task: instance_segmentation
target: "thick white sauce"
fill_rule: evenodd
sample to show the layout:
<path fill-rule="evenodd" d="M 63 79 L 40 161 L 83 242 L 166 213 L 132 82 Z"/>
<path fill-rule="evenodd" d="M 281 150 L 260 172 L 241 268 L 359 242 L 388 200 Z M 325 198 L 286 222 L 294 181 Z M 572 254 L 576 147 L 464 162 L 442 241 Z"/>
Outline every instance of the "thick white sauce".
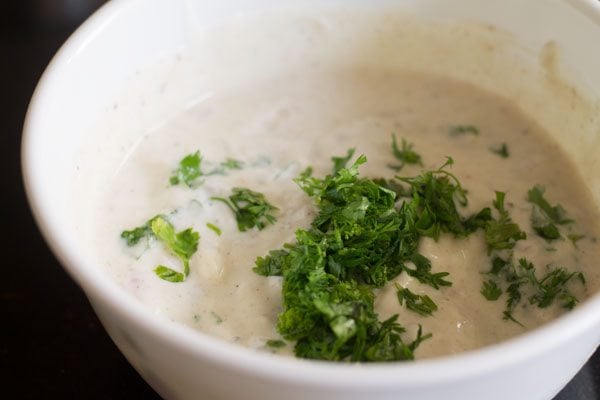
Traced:
<path fill-rule="evenodd" d="M 506 192 L 510 216 L 527 232 L 528 240 L 517 243 L 515 257 L 526 256 L 542 271 L 547 263 L 586 273 L 588 286 L 573 284 L 570 288 L 582 301 L 599 288 L 600 277 L 593 260 L 598 252 L 598 214 L 584 185 L 569 160 L 537 124 L 519 111 L 515 104 L 476 87 L 440 76 L 373 68 L 303 68 L 269 79 L 217 92 L 150 131 L 132 147 L 126 149 L 128 154 L 99 200 L 95 228 L 96 241 L 105 243 L 98 254 L 117 283 L 159 315 L 216 336 L 254 348 L 263 348 L 266 340 L 279 338 L 274 325 L 281 310 L 280 278 L 259 276 L 252 271 L 256 258 L 293 240 L 295 229 L 308 227 L 316 212 L 311 200 L 291 181 L 306 167 L 312 165 L 318 177 L 330 172 L 332 155 L 342 155 L 352 146 L 369 159 L 360 174 L 371 177 L 392 177 L 395 173 L 386 166 L 394 161 L 391 149 L 391 133 L 414 144 L 415 150 L 423 156 L 425 170 L 439 167 L 449 155 L 456 160 L 452 170 L 468 191 L 469 205 L 463 212 L 467 215 L 489 205 L 496 190 Z M 432 261 L 434 271 L 449 271 L 453 286 L 436 291 L 402 274 L 395 281 L 417 293 L 427 293 L 440 308 L 432 317 L 421 317 L 397 304 L 393 282 L 378 293 L 376 308 L 382 319 L 398 312 L 400 322 L 409 328 L 407 338 L 413 337 L 418 323 L 434 335 L 416 351 L 419 358 L 455 353 L 495 343 L 545 323 L 565 311 L 559 306 L 542 309 L 525 305 L 516 310 L 515 316 L 525 327 L 503 320 L 504 296 L 497 302 L 486 301 L 479 292 L 490 263 L 481 231 L 464 240 L 443 235 L 438 242 L 424 238 L 419 251 Z M 167 214 L 178 231 L 192 226 L 201 236 L 198 252 L 191 258 L 191 273 L 184 283 L 170 283 L 157 278 L 153 270 L 159 263 L 178 269 L 181 263 L 155 240 L 130 249 L 119 236 L 120 232 L 140 225 L 154 215 Z M 568 239 L 547 243 L 532 231 L 530 221 L 531 205 L 525 201 L 527 192 L 535 183 L 544 185 L 551 204 L 560 203 L 576 222 L 567 229 L 586 235 L 575 247 Z M 239 232 L 232 212 L 222 203 L 210 200 L 211 196 L 226 196 L 239 185 L 262 193 L 278 208 L 277 223 L 261 231 Z M 243 161 L 244 169 L 204 178 L 202 184 L 193 189 L 169 185 L 169 178 L 183 156 L 200 149 L 206 170 L 229 157 Z M 481 134 L 453 137 L 447 133 L 453 125 L 477 125 Z M 505 142 L 511 155 L 505 160 L 489 150 Z M 418 175 L 420 167 L 406 166 L 401 175 Z M 223 229 L 220 236 L 206 227 L 209 222 Z M 278 351 L 291 354 L 292 345 Z"/>

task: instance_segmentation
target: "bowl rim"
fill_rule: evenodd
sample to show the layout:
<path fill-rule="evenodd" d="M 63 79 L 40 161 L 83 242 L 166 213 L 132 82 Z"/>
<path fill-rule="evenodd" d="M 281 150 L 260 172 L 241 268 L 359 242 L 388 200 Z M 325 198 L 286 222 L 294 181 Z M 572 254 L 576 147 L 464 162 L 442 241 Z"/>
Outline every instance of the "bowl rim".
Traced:
<path fill-rule="evenodd" d="M 128 7 L 134 7 L 143 0 L 113 0 L 105 4 L 76 30 L 54 56 L 41 78 L 30 101 L 24 125 L 21 149 L 22 169 L 26 195 L 36 222 L 46 242 L 67 272 L 85 292 L 86 296 L 100 301 L 147 332 L 177 348 L 194 356 L 240 371 L 250 376 L 266 376 L 285 382 L 316 385 L 320 387 L 338 387 L 342 384 L 349 389 L 387 388 L 400 386 L 416 387 L 430 384 L 433 376 L 436 382 L 464 379 L 485 374 L 491 371 L 503 369 L 546 352 L 553 347 L 566 343 L 598 325 L 600 318 L 588 318 L 592 314 L 600 315 L 600 293 L 595 294 L 569 313 L 533 330 L 496 344 L 457 354 L 409 362 L 362 364 L 339 363 L 297 359 L 254 350 L 219 339 L 176 323 L 165 323 L 166 318 L 158 316 L 99 272 L 98 266 L 92 264 L 77 247 L 64 242 L 64 233 L 51 223 L 52 206 L 44 201 L 36 160 L 33 156 L 37 135 L 43 135 L 40 111 L 57 90 L 59 72 L 98 34 L 109 25 L 111 20 Z M 563 0 L 593 16 L 594 21 L 600 24 L 600 3 L 587 0 Z"/>

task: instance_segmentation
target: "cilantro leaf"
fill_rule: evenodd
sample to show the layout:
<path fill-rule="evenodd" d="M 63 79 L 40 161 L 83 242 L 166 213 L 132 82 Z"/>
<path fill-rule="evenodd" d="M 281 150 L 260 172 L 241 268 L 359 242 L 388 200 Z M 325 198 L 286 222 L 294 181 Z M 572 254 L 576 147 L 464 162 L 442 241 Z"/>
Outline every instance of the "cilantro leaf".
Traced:
<path fill-rule="evenodd" d="M 396 292 L 399 303 L 402 305 L 406 304 L 406 307 L 410 310 L 424 316 L 433 315 L 431 314 L 439 308 L 437 306 L 429 296 L 425 295 L 418 295 L 411 292 L 408 288 L 404 288 L 396 284 Z"/>
<path fill-rule="evenodd" d="M 170 177 L 170 181 L 171 185 L 175 185 L 183 183 L 189 187 L 192 187 L 192 185 L 196 179 L 203 175 L 201 168 L 202 157 L 199 151 L 194 152 L 184 157 L 179 163 L 177 170 L 175 170 L 173 175 Z"/>
<path fill-rule="evenodd" d="M 450 127 L 449 132 L 450 136 L 458 136 L 467 134 L 471 134 L 476 136 L 480 133 L 478 128 L 476 126 L 470 125 L 457 125 Z"/>
<path fill-rule="evenodd" d="M 561 235 L 556 225 L 562 225 L 574 222 L 572 219 L 567 218 L 565 209 L 559 204 L 551 206 L 544 196 L 545 188 L 540 185 L 536 185 L 528 191 L 527 201 L 533 204 L 531 218 L 532 227 L 541 237 L 549 241 L 559 239 Z"/>
<path fill-rule="evenodd" d="M 260 275 L 267 276 L 281 276 L 283 267 L 285 262 L 285 258 L 289 253 L 288 251 L 283 249 L 269 251 L 269 255 L 263 257 L 258 257 L 255 263 L 256 265 L 253 269 L 254 272 Z"/>
<path fill-rule="evenodd" d="M 544 197 L 545 188 L 540 185 L 536 185 L 528 191 L 528 201 L 540 208 L 548 217 L 554 223 L 562 225 L 574 222 L 573 220 L 566 217 L 566 212 L 563 207 L 559 203 L 555 206 L 551 206 L 547 200 Z"/>
<path fill-rule="evenodd" d="M 464 190 L 457 177 L 445 169 L 454 163 L 452 158 L 448 157 L 445 163 L 436 170 L 426 171 L 415 177 L 395 177 L 400 181 L 410 185 L 412 201 L 407 203 L 402 212 L 413 221 L 416 229 L 420 235 L 430 237 L 437 240 L 442 232 L 451 233 L 455 236 L 462 237 L 469 235 L 485 222 L 490 216 L 484 211 L 466 219 L 458 212 L 457 205 L 466 206 L 468 201 Z"/>
<path fill-rule="evenodd" d="M 539 280 L 533 275 L 530 277 L 532 285 L 537 289 L 536 293 L 529 298 L 530 304 L 536 304 L 541 308 L 545 308 L 551 305 L 557 298 L 563 301 L 562 306 L 568 309 L 573 309 L 578 302 L 578 299 L 570 293 L 566 287 L 567 283 L 574 277 L 578 277 L 582 283 L 585 283 L 585 278 L 581 272 L 569 272 L 563 268 L 559 267 L 551 270 Z"/>
<path fill-rule="evenodd" d="M 510 264 L 509 261 L 503 259 L 497 256 L 496 256 L 492 258 L 492 268 L 490 272 L 492 274 L 497 276 L 504 268 Z"/>
<path fill-rule="evenodd" d="M 171 282 L 181 282 L 185 280 L 185 275 L 170 268 L 162 265 L 158 265 L 154 271 L 157 276 L 162 279 Z"/>
<path fill-rule="evenodd" d="M 539 236 L 549 241 L 560 239 L 561 235 L 557 225 L 551 222 L 543 211 L 538 207 L 534 206 L 532 209 L 530 221 L 531 221 L 532 227 Z"/>
<path fill-rule="evenodd" d="M 489 281 L 484 281 L 483 284 L 482 288 L 480 292 L 486 299 L 490 301 L 494 301 L 498 299 L 501 295 L 502 291 L 494 280 L 487 280 Z"/>
<path fill-rule="evenodd" d="M 155 273 L 162 279 L 174 282 L 183 281 L 189 274 L 189 262 L 191 257 L 197 250 L 199 238 L 199 234 L 190 228 L 176 234 L 174 227 L 165 219 L 161 215 L 151 220 L 151 228 L 154 235 L 175 255 L 182 261 L 184 268 L 181 276 L 175 274 L 175 271 L 167 267 L 160 266 L 155 269 Z"/>
<path fill-rule="evenodd" d="M 214 175 L 224 175 L 231 170 L 238 170 L 243 168 L 244 164 L 243 162 L 232 158 L 228 158 L 217 166 L 208 172 L 202 171 L 202 164 L 204 160 L 199 151 L 195 151 L 197 152 L 186 155 L 179 163 L 178 167 L 173 173 L 169 180 L 171 185 L 177 185 L 182 183 L 191 188 L 200 184 L 199 178 Z"/>
<path fill-rule="evenodd" d="M 222 234 L 222 230 L 217 226 L 211 223 L 206 223 L 207 228 L 211 229 L 213 231 L 219 236 Z"/>
<path fill-rule="evenodd" d="M 398 172 L 407 164 L 416 165 L 422 165 L 421 156 L 413 150 L 413 144 L 408 143 L 404 138 L 402 138 L 401 149 L 398 147 L 397 140 L 394 133 L 392 136 L 392 152 L 394 156 L 401 163 L 398 165 L 389 165 L 389 169 L 390 168 Z"/>
<path fill-rule="evenodd" d="M 131 230 L 126 230 L 122 231 L 121 236 L 126 242 L 128 246 L 135 246 L 141 239 L 151 237 L 153 234 L 150 226 L 152 219 L 150 219 L 143 225 L 135 228 Z"/>
<path fill-rule="evenodd" d="M 531 293 L 527 299 L 529 303 L 540 308 L 547 308 L 557 300 L 562 301 L 563 308 L 572 309 L 578 303 L 578 299 L 569 291 L 567 285 L 573 278 L 577 278 L 581 283 L 585 285 L 585 276 L 580 272 L 568 272 L 565 268 L 559 267 L 552 268 L 547 266 L 548 272 L 539 279 L 534 264 L 525 258 L 520 258 L 516 264 L 510 259 L 506 261 L 496 256 L 493 260 L 493 266 L 490 273 L 504 280 L 507 286 L 505 291 L 507 295 L 506 307 L 503 313 L 503 318 L 522 325 L 519 321 L 514 318 L 513 312 L 523 299 L 525 293 Z M 481 293 L 489 300 L 497 300 L 502 294 L 502 290 L 494 279 L 483 283 Z"/>
<path fill-rule="evenodd" d="M 514 310 L 521 300 L 522 296 L 520 288 L 525 283 L 521 281 L 517 281 L 510 284 L 506 290 L 507 295 L 508 293 L 508 298 L 506 301 L 506 307 L 503 313 L 503 319 L 511 321 L 519 325 L 524 326 L 521 322 L 514 318 L 513 314 Z"/>
<path fill-rule="evenodd" d="M 277 329 L 284 339 L 296 342 L 294 350 L 298 357 L 330 360 L 370 361 L 409 360 L 414 358 L 414 351 L 421 342 L 432 336 L 421 331 L 412 342 L 406 343 L 400 338 L 405 329 L 397 321 L 397 316 L 381 322 L 374 310 L 374 288 L 381 287 L 403 271 L 413 274 L 420 280 L 437 288 L 452 284 L 444 279 L 448 272 L 432 273 L 430 261 L 418 253 L 420 206 L 428 204 L 411 190 L 411 197 L 396 208 L 396 193 L 370 179 L 359 177 L 358 168 L 367 161 L 362 154 L 350 165 L 322 178 L 313 177 L 311 173 L 304 173 L 295 180 L 301 189 L 314 199 L 318 212 L 309 229 L 297 229 L 295 242 L 256 259 L 255 273 L 267 276 L 282 276 L 283 310 L 278 319 Z M 436 171 L 429 179 L 442 179 L 453 186 L 448 200 L 455 201 L 454 192 L 459 185 L 444 172 Z M 433 310 L 434 306 L 430 298 L 423 297 L 411 302 L 419 311 Z M 414 269 L 406 266 L 410 261 L 415 265 Z"/>
<path fill-rule="evenodd" d="M 211 199 L 225 203 L 235 214 L 239 231 L 246 231 L 255 227 L 259 230 L 264 229 L 267 224 L 275 224 L 276 218 L 273 214 L 278 208 L 269 203 L 264 195 L 246 188 L 233 188 L 232 193 L 228 198 L 218 197 L 212 197 Z"/>
<path fill-rule="evenodd" d="M 526 239 L 526 235 L 517 224 L 512 222 L 508 212 L 505 207 L 504 203 L 505 199 L 505 193 L 496 191 L 496 198 L 493 203 L 494 208 L 496 209 L 499 215 L 499 219 L 492 219 L 486 222 L 484 230 L 485 232 L 485 238 L 488 249 L 488 253 L 490 253 L 494 250 L 513 249 L 517 241 Z"/>
<path fill-rule="evenodd" d="M 177 256 L 184 263 L 184 269 L 183 273 L 178 272 L 169 267 L 161 265 L 157 266 L 154 270 L 155 274 L 161 279 L 172 282 L 183 282 L 189 273 L 189 261 L 192 255 L 196 252 L 199 239 L 199 235 L 190 228 L 176 234 L 172 225 L 161 215 L 157 215 L 149 220 L 143 225 L 132 230 L 122 232 L 120 237 L 124 238 L 129 246 L 135 246 L 143 237 L 154 237 L 165 244 L 169 250 Z"/>
<path fill-rule="evenodd" d="M 227 158 L 223 163 L 222 161 L 220 165 L 223 169 L 230 170 L 238 170 L 243 168 L 244 164 L 244 163 L 238 160 L 231 158 Z"/>
<path fill-rule="evenodd" d="M 509 155 L 508 145 L 505 143 L 501 143 L 498 147 L 494 147 L 490 148 L 490 151 L 495 154 L 496 154 L 502 158 L 509 158 L 510 154 Z"/>
<path fill-rule="evenodd" d="M 335 174 L 340 170 L 346 167 L 347 164 L 353 156 L 355 152 L 355 148 L 350 148 L 347 152 L 346 156 L 342 157 L 333 156 L 331 159 L 333 163 L 333 174 Z"/>
<path fill-rule="evenodd" d="M 244 167 L 244 163 L 238 160 L 232 158 L 228 158 L 222 162 L 215 168 L 209 172 L 204 175 L 208 176 L 213 175 L 224 175 L 230 170 L 240 170 Z"/>
<path fill-rule="evenodd" d="M 452 286 L 451 282 L 443 279 L 450 274 L 446 272 L 431 273 L 431 261 L 424 256 L 415 252 L 410 259 L 416 267 L 415 269 L 411 269 L 405 266 L 404 269 L 409 275 L 415 278 L 420 282 L 428 285 L 438 290 L 442 286 Z"/>

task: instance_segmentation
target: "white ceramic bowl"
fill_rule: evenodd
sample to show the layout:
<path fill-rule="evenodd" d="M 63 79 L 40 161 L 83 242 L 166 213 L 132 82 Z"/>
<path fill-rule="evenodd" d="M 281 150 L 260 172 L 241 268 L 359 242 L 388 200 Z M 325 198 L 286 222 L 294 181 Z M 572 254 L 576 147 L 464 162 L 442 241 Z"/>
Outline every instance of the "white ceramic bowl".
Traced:
<path fill-rule="evenodd" d="M 116 0 L 103 7 L 68 40 L 49 66 L 35 92 L 27 115 L 23 143 L 24 177 L 33 212 L 45 238 L 70 275 L 82 287 L 113 340 L 140 374 L 166 399 L 188 399 L 374 399 L 549 399 L 576 374 L 600 342 L 600 295 L 596 295 L 559 320 L 509 341 L 465 354 L 417 362 L 371 365 L 338 365 L 279 357 L 252 351 L 173 324 L 153 314 L 114 284 L 102 271 L 88 249 L 80 244 L 81 221 L 73 217 L 72 207 L 83 199 L 73 199 L 71 188 L 74 179 L 95 183 L 93 175 L 78 175 L 78 156 L 88 133 L 136 71 L 184 48 L 194 32 L 237 16 L 281 7 L 356 8 L 399 7 L 438 21 L 478 21 L 498 27 L 515 38 L 523 52 L 515 52 L 513 57 L 526 59 L 552 40 L 561 50 L 560 64 L 568 76 L 576 76 L 579 90 L 594 98 L 600 98 L 600 53 L 597 40 L 600 36 L 600 3 L 593 0 L 510 0 L 494 2 L 480 0 L 314 1 L 283 2 L 272 0 L 213 2 L 206 0 Z M 600 143 L 599 121 L 591 114 L 574 112 L 539 89 L 530 96 L 511 89 L 519 79 L 525 83 L 530 77 L 501 72 L 508 67 L 503 58 L 489 59 L 484 69 L 473 59 L 449 65 L 458 78 L 473 79 L 507 96 L 516 96 L 521 106 L 542 119 L 541 124 L 556 124 L 556 139 L 562 142 L 567 152 L 578 157 L 579 166 L 598 200 L 600 167 L 594 159 Z M 167 109 L 181 105 L 201 89 L 193 84 L 181 86 L 180 99 L 174 98 L 168 103 L 147 104 L 149 112 L 135 110 L 137 117 L 126 128 L 136 132 L 164 117 Z M 542 49 L 543 73 L 549 74 L 558 66 Z M 542 116 L 541 109 L 554 106 L 553 114 Z M 424 49 L 425 58 L 437 56 L 431 49 Z M 111 157 L 98 152 L 90 157 Z M 510 79 L 513 85 L 503 85 Z"/>

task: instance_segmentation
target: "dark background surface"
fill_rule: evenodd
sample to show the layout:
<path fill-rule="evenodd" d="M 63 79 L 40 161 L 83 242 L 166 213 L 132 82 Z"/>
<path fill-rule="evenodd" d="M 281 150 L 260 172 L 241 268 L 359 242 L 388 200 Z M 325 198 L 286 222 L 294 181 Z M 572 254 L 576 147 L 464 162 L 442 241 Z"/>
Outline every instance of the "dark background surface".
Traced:
<path fill-rule="evenodd" d="M 0 141 L 1 182 L 0 203 L 1 217 L 0 242 L 4 248 L 1 266 L 0 319 L 0 397 L 7 399 L 159 399 L 158 395 L 145 383 L 119 352 L 105 332 L 82 292 L 64 272 L 45 244 L 36 227 L 28 208 L 21 180 L 19 148 L 23 121 L 28 103 L 38 79 L 54 53 L 81 21 L 104 1 L 100 0 L 28 0 L 24 1 L 0 1 Z M 600 400 L 600 349 L 556 399 L 554 400 Z"/>

